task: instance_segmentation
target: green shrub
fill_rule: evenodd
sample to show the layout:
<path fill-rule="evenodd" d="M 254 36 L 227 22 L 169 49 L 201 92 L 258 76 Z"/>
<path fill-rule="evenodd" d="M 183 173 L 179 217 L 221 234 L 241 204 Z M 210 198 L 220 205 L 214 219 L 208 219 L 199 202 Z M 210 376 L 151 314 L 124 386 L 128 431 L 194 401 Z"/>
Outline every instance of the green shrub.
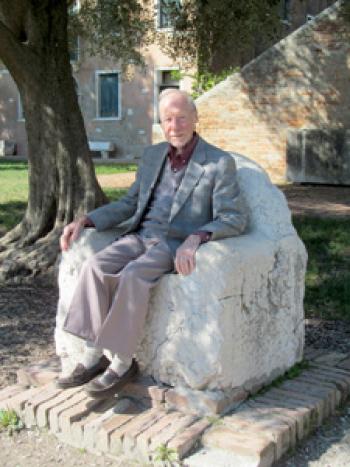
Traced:
<path fill-rule="evenodd" d="M 219 73 L 205 72 L 200 72 L 196 73 L 193 77 L 194 81 L 192 85 L 192 91 L 191 96 L 195 99 L 212 88 L 217 84 L 225 79 L 229 76 L 240 71 L 239 67 L 231 68 L 224 70 Z"/>
<path fill-rule="evenodd" d="M 19 431 L 24 428 L 24 425 L 20 418 L 17 414 L 13 409 L 0 409 L 0 430 L 3 431 L 7 431 L 8 434 L 11 435 L 15 432 Z"/>

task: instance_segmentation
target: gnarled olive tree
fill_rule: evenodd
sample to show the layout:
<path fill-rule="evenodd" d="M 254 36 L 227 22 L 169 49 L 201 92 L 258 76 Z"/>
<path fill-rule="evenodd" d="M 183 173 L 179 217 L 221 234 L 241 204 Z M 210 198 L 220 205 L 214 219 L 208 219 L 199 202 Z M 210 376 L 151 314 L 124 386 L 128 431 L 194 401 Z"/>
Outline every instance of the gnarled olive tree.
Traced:
<path fill-rule="evenodd" d="M 78 215 L 102 204 L 106 199 L 96 179 L 92 162 L 89 153 L 87 138 L 74 84 L 68 49 L 68 25 L 69 11 L 73 2 L 65 0 L 0 0 L 0 58 L 7 68 L 18 87 L 22 99 L 28 143 L 29 187 L 28 205 L 23 220 L 0 240 L 0 279 L 5 280 L 15 277 L 34 275 L 43 271 L 55 262 L 58 252 L 58 238 L 64 225 Z M 140 63 L 139 44 L 149 25 L 137 0 L 86 0 L 82 5 L 82 9 L 73 19 L 80 35 L 87 39 L 93 35 L 91 43 L 105 54 L 112 53 L 124 63 L 131 59 L 136 63 Z"/>

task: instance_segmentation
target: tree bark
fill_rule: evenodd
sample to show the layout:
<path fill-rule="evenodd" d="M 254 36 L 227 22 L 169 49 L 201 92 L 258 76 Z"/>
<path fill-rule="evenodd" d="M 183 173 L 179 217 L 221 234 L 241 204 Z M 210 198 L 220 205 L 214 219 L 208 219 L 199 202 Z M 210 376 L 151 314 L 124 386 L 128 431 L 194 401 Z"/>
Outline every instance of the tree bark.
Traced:
<path fill-rule="evenodd" d="M 69 58 L 67 36 L 67 2 L 63 0 L 29 1 L 17 0 L 10 2 L 0 0 L 0 56 L 17 84 L 22 99 L 28 142 L 29 190 L 28 204 L 23 220 L 0 240 L 0 279 L 8 280 L 16 276 L 32 276 L 44 271 L 55 263 L 59 251 L 58 239 L 63 227 L 75 217 L 100 205 L 107 200 L 96 179 L 89 151 L 82 115 L 79 107 Z M 11 23 L 11 18 L 16 10 L 16 24 Z M 11 3 L 12 12 L 7 11 L 6 3 Z M 18 17 L 23 21 L 19 26 Z"/>

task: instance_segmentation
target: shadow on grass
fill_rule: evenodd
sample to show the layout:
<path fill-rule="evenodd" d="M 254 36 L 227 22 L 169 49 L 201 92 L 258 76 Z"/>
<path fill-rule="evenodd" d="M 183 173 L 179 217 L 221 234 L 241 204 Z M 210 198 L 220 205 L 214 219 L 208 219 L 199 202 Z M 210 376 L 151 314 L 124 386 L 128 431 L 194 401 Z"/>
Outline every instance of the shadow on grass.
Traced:
<path fill-rule="evenodd" d="M 307 317 L 316 317 L 326 319 L 343 319 L 350 322 L 350 219 L 323 219 L 300 217 L 294 217 L 294 224 L 308 251 L 308 264 L 306 277 L 305 304 L 305 312 Z"/>
<path fill-rule="evenodd" d="M 0 203 L 0 236 L 5 234 L 9 230 L 15 226 L 16 224 L 20 222 L 24 214 L 26 207 L 26 202 L 18 201 L 13 201 L 5 203 Z M 126 192 L 128 190 L 122 189 L 105 188 L 104 191 L 110 201 L 115 201 L 122 197 Z"/>
<path fill-rule="evenodd" d="M 106 194 L 110 202 L 111 201 L 116 201 L 120 199 L 127 191 L 126 189 L 121 189 L 107 188 L 103 188 L 104 193 Z"/>
<path fill-rule="evenodd" d="M 26 162 L 20 161 L 9 162 L 7 161 L 0 161 L 0 172 L 3 171 L 23 171 L 28 169 L 28 165 Z"/>
<path fill-rule="evenodd" d="M 0 236 L 4 235 L 7 231 L 14 227 L 16 224 L 20 222 L 24 214 L 26 207 L 27 203 L 20 201 L 11 201 L 13 202 L 0 203 Z"/>

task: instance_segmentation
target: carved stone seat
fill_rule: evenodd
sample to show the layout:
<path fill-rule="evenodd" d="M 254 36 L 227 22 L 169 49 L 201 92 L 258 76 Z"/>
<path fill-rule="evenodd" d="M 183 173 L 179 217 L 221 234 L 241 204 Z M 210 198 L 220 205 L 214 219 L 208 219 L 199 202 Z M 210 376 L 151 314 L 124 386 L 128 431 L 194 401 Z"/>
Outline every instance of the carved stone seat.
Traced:
<path fill-rule="evenodd" d="M 197 251 L 195 272 L 186 277 L 175 274 L 165 275 L 153 291 L 144 336 L 137 353 L 137 358 L 143 372 L 154 377 L 158 381 L 188 391 L 220 392 L 226 394 L 236 388 L 242 388 L 253 391 L 280 375 L 302 358 L 304 338 L 304 321 L 303 308 L 304 280 L 307 256 L 304 246 L 291 223 L 291 215 L 284 196 L 269 180 L 264 171 L 256 164 L 245 157 L 234 154 L 237 165 L 239 182 L 250 211 L 250 223 L 248 231 L 243 236 L 207 243 Z M 83 341 L 64 332 L 62 326 L 82 262 L 95 251 L 101 249 L 114 239 L 116 231 L 98 233 L 93 229 L 87 229 L 73 247 L 62 255 L 59 271 L 60 298 L 58 306 L 56 336 L 57 353 L 61 358 L 64 372 L 69 370 L 79 358 Z"/>

